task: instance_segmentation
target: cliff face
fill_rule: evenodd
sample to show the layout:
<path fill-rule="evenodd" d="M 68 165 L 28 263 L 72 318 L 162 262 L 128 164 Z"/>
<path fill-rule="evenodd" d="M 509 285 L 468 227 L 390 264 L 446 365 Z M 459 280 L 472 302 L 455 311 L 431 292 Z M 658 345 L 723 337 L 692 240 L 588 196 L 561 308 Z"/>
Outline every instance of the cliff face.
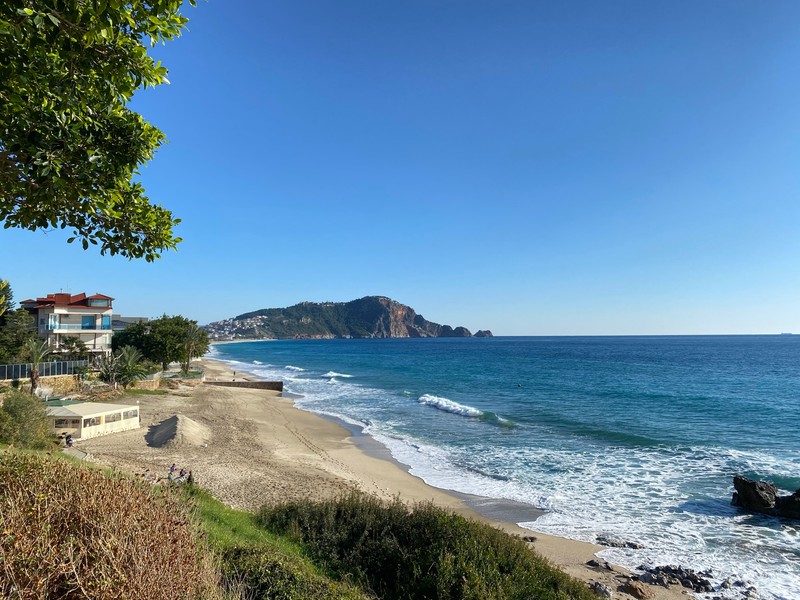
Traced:
<path fill-rule="evenodd" d="M 232 339 L 239 338 L 262 339 L 327 338 L 386 338 L 427 337 L 470 337 L 471 333 L 464 327 L 453 328 L 428 321 L 408 306 L 383 296 L 370 296 L 344 303 L 318 303 L 304 302 L 287 308 L 263 309 L 243 314 L 233 318 L 211 323 L 206 327 L 212 339 Z"/>

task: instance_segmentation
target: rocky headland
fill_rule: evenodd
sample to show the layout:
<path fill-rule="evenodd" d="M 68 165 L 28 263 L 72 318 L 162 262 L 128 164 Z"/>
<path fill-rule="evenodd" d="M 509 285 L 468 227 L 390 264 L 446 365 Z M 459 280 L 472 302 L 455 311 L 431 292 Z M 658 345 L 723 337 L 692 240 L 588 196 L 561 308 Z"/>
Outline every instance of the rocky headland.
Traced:
<path fill-rule="evenodd" d="M 305 302 L 286 308 L 266 308 L 242 314 L 232 318 L 210 323 L 205 326 L 211 340 L 262 339 L 314 339 L 337 338 L 391 338 L 472 337 L 471 332 L 465 328 L 438 324 L 427 320 L 410 307 L 384 296 L 369 296 L 349 302 Z M 481 330 L 481 336 L 491 336 L 491 332 Z"/>

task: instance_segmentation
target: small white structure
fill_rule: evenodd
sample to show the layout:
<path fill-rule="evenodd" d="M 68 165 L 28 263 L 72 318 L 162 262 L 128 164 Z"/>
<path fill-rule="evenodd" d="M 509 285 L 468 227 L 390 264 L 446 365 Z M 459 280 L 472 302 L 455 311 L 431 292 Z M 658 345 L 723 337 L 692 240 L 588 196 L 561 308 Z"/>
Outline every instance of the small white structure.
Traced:
<path fill-rule="evenodd" d="M 49 406 L 45 410 L 52 421 L 52 427 L 51 431 L 57 435 L 64 434 L 70 434 L 76 439 L 87 439 L 107 434 L 140 428 L 139 406 L 129 405 L 120 405 L 101 403 L 58 403 L 61 405 Z"/>

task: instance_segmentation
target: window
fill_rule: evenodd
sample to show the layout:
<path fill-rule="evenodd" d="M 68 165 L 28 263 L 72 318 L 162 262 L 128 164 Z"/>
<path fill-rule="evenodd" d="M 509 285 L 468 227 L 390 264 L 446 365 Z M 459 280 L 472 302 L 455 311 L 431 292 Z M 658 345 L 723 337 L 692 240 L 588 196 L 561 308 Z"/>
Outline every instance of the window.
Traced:
<path fill-rule="evenodd" d="M 92 314 L 88 316 L 81 316 L 81 328 L 84 330 L 95 329 L 95 318 Z"/>
<path fill-rule="evenodd" d="M 106 299 L 89 299 L 86 304 L 91 307 L 110 307 L 110 301 Z"/>
<path fill-rule="evenodd" d="M 55 419 L 55 421 L 54 426 L 58 428 L 59 427 L 63 428 L 72 426 L 72 420 L 70 419 Z"/>
<path fill-rule="evenodd" d="M 127 419 L 136 418 L 138 417 L 138 409 L 134 409 L 132 410 L 124 411 L 123 414 L 123 419 Z"/>
<path fill-rule="evenodd" d="M 101 328 L 104 329 L 111 329 L 111 316 L 109 315 L 103 315 L 102 318 L 102 324 Z"/>
<path fill-rule="evenodd" d="M 83 421 L 83 426 L 84 428 L 93 426 L 97 426 L 100 425 L 100 417 L 93 417 L 91 418 L 85 418 Z"/>
<path fill-rule="evenodd" d="M 122 414 L 120 413 L 112 413 L 114 414 L 109 414 L 105 416 L 105 421 L 106 423 L 117 422 L 122 420 Z"/>

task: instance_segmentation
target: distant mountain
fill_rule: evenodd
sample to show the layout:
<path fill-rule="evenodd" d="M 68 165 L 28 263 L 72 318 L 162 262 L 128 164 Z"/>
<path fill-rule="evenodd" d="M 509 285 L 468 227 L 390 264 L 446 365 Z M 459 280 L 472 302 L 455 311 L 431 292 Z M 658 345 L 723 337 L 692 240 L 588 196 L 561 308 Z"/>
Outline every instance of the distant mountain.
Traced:
<path fill-rule="evenodd" d="M 305 339 L 328 338 L 374 338 L 471 337 L 470 331 L 462 326 L 454 328 L 428 321 L 408 306 L 382 296 L 369 296 L 360 299 L 341 303 L 328 302 L 324 303 L 305 302 L 286 308 L 274 308 L 257 310 L 228 319 L 211 323 L 205 326 L 212 340 L 251 339 Z"/>

